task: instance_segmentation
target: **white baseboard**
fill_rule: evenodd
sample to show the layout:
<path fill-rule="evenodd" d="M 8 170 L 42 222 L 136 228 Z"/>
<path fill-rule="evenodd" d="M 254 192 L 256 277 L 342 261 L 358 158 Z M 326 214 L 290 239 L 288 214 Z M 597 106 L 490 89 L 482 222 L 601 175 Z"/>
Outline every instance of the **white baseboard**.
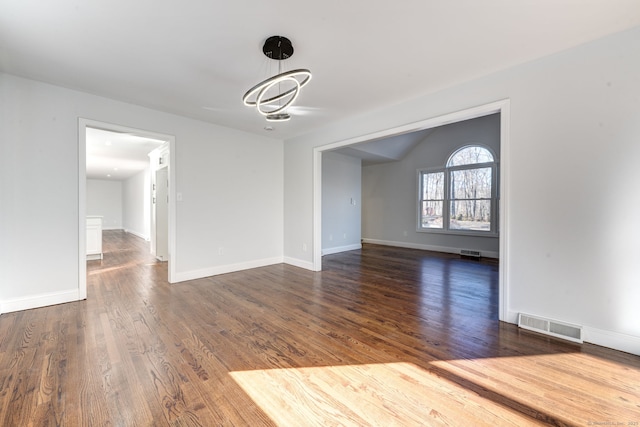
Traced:
<path fill-rule="evenodd" d="M 135 236 L 145 240 L 146 241 L 150 241 L 150 240 L 149 236 L 145 236 L 144 234 L 137 232 L 133 230 L 124 229 L 125 232 L 129 234 L 131 234 Z"/>
<path fill-rule="evenodd" d="M 47 306 L 83 300 L 79 296 L 79 291 L 75 289 L 69 291 L 49 293 L 3 301 L 0 304 L 0 313 L 6 313 L 31 309 Z"/>
<path fill-rule="evenodd" d="M 103 230 L 113 231 L 114 230 L 123 230 L 123 227 L 121 226 L 103 226 L 102 229 Z"/>
<path fill-rule="evenodd" d="M 217 266 L 208 268 L 184 272 L 177 272 L 174 283 L 182 282 L 212 276 L 245 270 L 249 269 L 262 267 L 270 265 L 283 263 L 283 257 L 276 257 L 250 261 L 240 263 Z"/>
<path fill-rule="evenodd" d="M 460 254 L 461 249 L 470 249 L 468 248 L 460 248 L 432 245 L 428 245 L 406 242 L 402 242 L 382 240 L 375 239 L 363 238 L 363 243 L 375 244 L 389 246 L 406 248 L 424 250 L 447 253 Z M 480 251 L 482 257 L 495 258 L 499 258 L 499 253 L 495 251 L 483 251 Z"/>
<path fill-rule="evenodd" d="M 339 253 L 354 250 L 358 250 L 362 248 L 362 244 L 352 244 L 354 245 L 349 245 L 337 247 L 323 249 L 322 252 L 322 256 L 327 255 Z"/>
<path fill-rule="evenodd" d="M 582 326 L 583 340 L 585 342 L 637 355 L 640 355 L 640 337 L 633 336 L 586 326 Z M 517 320 L 518 312 L 509 311 L 507 322 L 517 324 Z"/>
<path fill-rule="evenodd" d="M 509 310 L 507 314 L 507 319 L 500 319 L 503 321 L 509 323 L 516 324 L 517 326 L 518 322 L 518 318 L 519 314 L 520 313 Z"/>
<path fill-rule="evenodd" d="M 585 326 L 583 328 L 583 338 L 585 342 L 587 342 L 640 356 L 640 337 L 609 331 L 599 329 L 591 327 Z"/>
<path fill-rule="evenodd" d="M 311 262 L 289 257 L 284 257 L 284 263 L 308 270 L 313 271 L 314 271 L 314 264 Z"/>

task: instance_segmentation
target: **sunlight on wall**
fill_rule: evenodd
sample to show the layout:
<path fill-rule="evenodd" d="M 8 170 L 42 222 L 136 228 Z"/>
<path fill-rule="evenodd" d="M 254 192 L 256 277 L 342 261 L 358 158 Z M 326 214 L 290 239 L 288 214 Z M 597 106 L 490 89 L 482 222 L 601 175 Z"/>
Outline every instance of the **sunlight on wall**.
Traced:
<path fill-rule="evenodd" d="M 638 266 L 640 259 L 640 251 L 636 248 L 629 248 L 627 252 L 618 250 L 612 251 L 607 255 L 606 265 L 609 272 L 603 285 L 608 291 L 606 297 L 596 309 L 602 311 L 602 315 L 610 318 L 613 323 L 612 329 L 636 337 L 640 339 L 640 311 L 637 306 L 640 299 L 640 276 Z M 628 231 L 617 234 L 621 241 L 628 240 Z M 629 243 L 621 243 L 620 247 Z M 628 351 L 635 352 L 631 349 L 624 349 Z"/>
<path fill-rule="evenodd" d="M 598 305 L 593 307 L 597 315 L 605 318 L 599 323 L 611 323 L 608 329 L 621 333 L 630 335 L 640 339 L 640 311 L 637 306 L 640 299 L 640 271 L 637 266 L 640 261 L 640 246 L 637 241 L 640 234 L 640 223 L 637 217 L 640 206 L 640 194 L 637 189 L 637 184 L 640 179 L 640 170 L 637 166 L 637 160 L 640 155 L 640 146 L 637 142 L 637 135 L 640 130 L 640 126 L 634 125 L 635 129 L 620 130 L 623 140 L 627 142 L 628 146 L 624 156 L 619 156 L 619 151 L 615 152 L 616 168 L 608 174 L 607 188 L 602 190 L 604 194 L 599 206 L 606 206 L 611 215 L 603 217 L 601 224 L 601 246 L 598 250 L 600 259 L 603 266 L 600 287 L 597 292 L 603 294 Z"/>

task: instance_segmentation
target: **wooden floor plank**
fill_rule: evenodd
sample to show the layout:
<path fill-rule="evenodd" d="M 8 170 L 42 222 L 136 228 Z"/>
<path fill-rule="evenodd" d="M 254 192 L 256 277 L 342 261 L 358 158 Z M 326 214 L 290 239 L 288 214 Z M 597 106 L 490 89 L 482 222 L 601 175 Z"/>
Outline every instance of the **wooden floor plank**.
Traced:
<path fill-rule="evenodd" d="M 150 258 L 146 241 L 119 231 L 104 231 L 105 259 L 87 262 L 88 300 L 0 316 L 0 426 L 142 425 L 195 426 L 231 425 L 250 426 L 352 425 L 357 426 L 469 425 L 482 426 L 567 425 L 630 425 L 640 422 L 640 357 L 588 344 L 579 345 L 528 332 L 498 321 L 498 264 L 492 260 L 477 261 L 417 250 L 367 245 L 362 249 L 323 257 L 324 272 L 313 272 L 282 264 L 170 285 L 167 281 L 167 265 Z"/>

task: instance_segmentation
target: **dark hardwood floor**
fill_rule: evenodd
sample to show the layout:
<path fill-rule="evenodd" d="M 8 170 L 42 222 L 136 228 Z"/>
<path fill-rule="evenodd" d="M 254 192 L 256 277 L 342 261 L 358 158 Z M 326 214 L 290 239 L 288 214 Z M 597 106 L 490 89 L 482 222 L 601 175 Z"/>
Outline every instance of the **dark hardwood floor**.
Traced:
<path fill-rule="evenodd" d="M 104 232 L 105 260 L 88 262 L 88 300 L 0 316 L 0 426 L 193 426 L 420 425 L 480 426 L 567 425 L 640 425 L 640 357 L 588 344 L 578 345 L 527 332 L 497 320 L 498 266 L 448 255 L 369 245 L 360 250 L 324 257 L 324 272 L 315 273 L 287 265 L 277 265 L 171 285 L 167 283 L 167 265 L 150 258 L 145 241 L 118 231 Z"/>

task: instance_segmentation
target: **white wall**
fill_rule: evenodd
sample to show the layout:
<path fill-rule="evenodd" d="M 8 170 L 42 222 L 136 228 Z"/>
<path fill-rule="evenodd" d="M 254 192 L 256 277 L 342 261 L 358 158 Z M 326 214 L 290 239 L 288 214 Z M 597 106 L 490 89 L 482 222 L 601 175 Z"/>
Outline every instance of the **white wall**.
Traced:
<path fill-rule="evenodd" d="M 93 215 L 103 216 L 103 230 L 123 229 L 123 183 L 120 181 L 115 181 L 87 179 L 86 184 L 86 213 L 88 216 Z"/>
<path fill-rule="evenodd" d="M 298 145 L 291 143 L 285 145 L 284 154 L 284 204 L 284 261 L 302 268 L 313 269 L 313 214 L 312 210 L 313 202 L 313 185 L 312 176 L 313 170 L 311 149 L 312 145 L 305 143 Z"/>
<path fill-rule="evenodd" d="M 507 275 L 509 320 L 514 321 L 517 312 L 540 315 L 585 326 L 585 337 L 588 341 L 640 354 L 640 310 L 636 307 L 640 297 L 640 273 L 638 269 L 640 225 L 633 214 L 640 210 L 640 169 L 637 164 L 640 153 L 640 27 L 536 61 L 435 93 L 419 96 L 410 101 L 335 124 L 313 133 L 285 142 L 285 256 L 301 265 L 312 265 L 312 253 L 299 250 L 303 242 L 311 243 L 313 236 L 313 148 L 504 99 L 511 99 L 510 140 L 509 152 L 502 150 L 502 163 L 506 162 L 508 191 L 505 195 L 508 221 L 506 228 L 508 259 Z"/>
<path fill-rule="evenodd" d="M 145 170 L 124 181 L 118 181 L 86 179 L 86 215 L 98 215 L 103 216 L 103 229 L 108 230 L 123 229 L 144 239 L 149 239 L 150 233 L 150 209 L 149 170 Z"/>
<path fill-rule="evenodd" d="M 80 117 L 175 136 L 175 151 L 172 155 L 177 191 L 182 193 L 184 200 L 176 204 L 176 252 L 172 254 L 178 280 L 283 261 L 283 149 L 280 141 L 51 85 L 0 73 L 0 311 L 4 312 L 78 299 L 79 269 L 78 238 L 79 230 L 78 125 Z M 33 268 L 36 259 L 39 268 Z"/>
<path fill-rule="evenodd" d="M 497 236 L 489 237 L 466 236 L 416 231 L 417 225 L 418 169 L 444 167 L 450 155 L 457 149 L 465 145 L 479 144 L 490 148 L 499 162 L 500 148 L 500 118 L 499 113 L 440 127 L 435 129 L 401 160 L 362 167 L 362 232 L 364 241 L 369 242 L 457 253 L 462 249 L 479 250 L 483 256 L 498 257 L 499 243 Z"/>
<path fill-rule="evenodd" d="M 322 244 L 323 254 L 331 254 L 361 248 L 361 159 L 331 152 L 325 152 L 322 159 Z"/>
<path fill-rule="evenodd" d="M 150 237 L 150 176 L 149 167 L 147 169 L 126 180 L 122 184 L 123 229 L 128 232 L 149 241 Z"/>

